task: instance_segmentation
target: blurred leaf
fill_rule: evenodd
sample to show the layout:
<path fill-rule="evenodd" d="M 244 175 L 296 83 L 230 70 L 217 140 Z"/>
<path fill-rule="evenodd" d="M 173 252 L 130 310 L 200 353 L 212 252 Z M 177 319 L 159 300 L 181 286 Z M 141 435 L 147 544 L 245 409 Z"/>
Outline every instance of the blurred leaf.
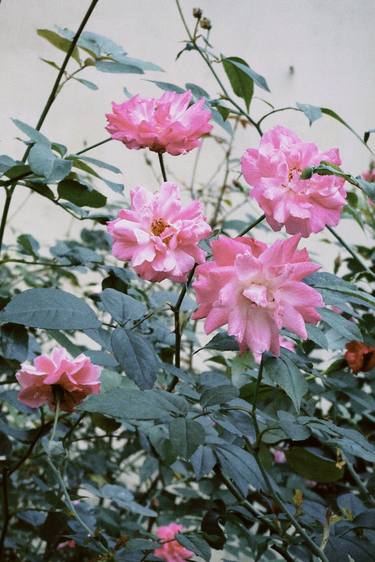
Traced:
<path fill-rule="evenodd" d="M 294 471 L 305 478 L 323 483 L 335 482 L 341 479 L 344 473 L 343 469 L 337 468 L 335 460 L 329 460 L 315 454 L 308 450 L 301 447 L 293 447 L 286 451 L 286 457 L 289 464 Z"/>
<path fill-rule="evenodd" d="M 172 91 L 178 93 L 185 93 L 186 90 L 174 84 L 168 82 L 151 80 L 146 80 L 154 84 L 163 90 L 168 91 Z"/>
<path fill-rule="evenodd" d="M 39 243 L 32 235 L 28 234 L 22 234 L 17 237 L 17 242 L 26 253 L 36 257 L 40 248 L 40 244 Z"/>
<path fill-rule="evenodd" d="M 13 359 L 19 361 L 20 363 L 26 360 L 28 354 L 29 338 L 28 334 L 24 326 L 8 323 L 0 327 L 0 340 L 3 356 L 8 359 Z"/>
<path fill-rule="evenodd" d="M 13 123 L 34 142 L 50 147 L 51 145 L 50 141 L 41 133 L 32 127 L 21 121 L 17 119 L 12 119 Z"/>
<path fill-rule="evenodd" d="M 98 86 L 94 83 L 85 79 L 79 78 L 75 78 L 75 80 L 79 82 L 83 85 L 90 89 L 90 90 L 94 90 L 94 91 L 98 89 Z"/>

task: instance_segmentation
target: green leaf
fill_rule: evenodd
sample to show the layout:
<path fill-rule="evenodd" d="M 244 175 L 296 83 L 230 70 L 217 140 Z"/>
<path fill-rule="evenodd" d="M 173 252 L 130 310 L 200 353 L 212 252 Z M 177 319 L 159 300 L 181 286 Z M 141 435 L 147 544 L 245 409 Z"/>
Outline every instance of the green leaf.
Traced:
<path fill-rule="evenodd" d="M 17 242 L 26 253 L 36 257 L 40 248 L 40 244 L 39 243 L 32 235 L 28 234 L 22 234 L 17 237 Z"/>
<path fill-rule="evenodd" d="M 322 112 L 320 107 L 307 104 L 297 103 L 296 104 L 297 108 L 301 110 L 305 114 L 309 121 L 310 126 L 317 120 L 321 118 L 322 116 Z"/>
<path fill-rule="evenodd" d="M 62 159 L 55 156 L 50 147 L 40 143 L 36 143 L 32 147 L 29 154 L 28 160 L 31 170 L 37 175 L 44 176 L 47 182 L 55 183 L 61 180 L 68 175 L 72 166 L 72 161 Z"/>
<path fill-rule="evenodd" d="M 203 477 L 209 474 L 215 465 L 216 461 L 215 455 L 210 447 L 201 445 L 199 446 L 190 459 L 193 467 L 196 479 L 199 480 Z"/>
<path fill-rule="evenodd" d="M 233 481 L 244 497 L 247 496 L 250 485 L 256 489 L 264 489 L 264 481 L 256 461 L 253 456 L 236 445 L 232 444 L 221 445 L 215 448 L 215 453 L 219 461 L 222 471 L 226 477 Z"/>
<path fill-rule="evenodd" d="M 328 309 L 321 309 L 320 313 L 322 320 L 328 324 L 331 328 L 342 336 L 349 341 L 354 340 L 358 340 L 362 341 L 362 335 L 358 326 L 352 320 L 348 320 L 341 315 L 334 312 Z"/>
<path fill-rule="evenodd" d="M 201 403 L 204 408 L 207 407 L 228 402 L 238 397 L 239 393 L 238 389 L 231 385 L 223 385 L 208 389 L 204 391 L 201 397 Z"/>
<path fill-rule="evenodd" d="M 119 73 L 140 74 L 144 74 L 144 71 L 138 66 L 133 65 L 129 64 L 123 64 L 118 62 L 114 62 L 106 60 L 98 60 L 96 63 L 96 69 L 101 72 L 108 73 Z"/>
<path fill-rule="evenodd" d="M 80 207 L 86 206 L 93 208 L 100 208 L 106 205 L 107 198 L 99 192 L 93 189 L 91 190 L 85 185 L 77 181 L 69 179 L 65 179 L 58 184 L 58 192 L 59 198 L 64 199 Z"/>
<path fill-rule="evenodd" d="M 240 68 L 232 63 L 236 62 L 248 67 L 248 64 L 242 59 L 238 57 L 230 57 L 223 59 L 222 63 L 225 71 L 231 84 L 234 93 L 245 101 L 247 110 L 249 110 L 250 103 L 253 95 L 254 85 L 253 77 L 251 77 Z"/>
<path fill-rule="evenodd" d="M 216 350 L 221 351 L 238 351 L 239 347 L 237 342 L 233 336 L 230 336 L 225 333 L 220 333 L 220 332 L 214 336 L 204 347 L 204 349 Z"/>
<path fill-rule="evenodd" d="M 363 191 L 371 200 L 371 201 L 375 202 L 375 183 L 370 182 L 366 181 L 361 178 L 356 178 L 359 185 Z"/>
<path fill-rule="evenodd" d="M 170 438 L 174 452 L 186 459 L 190 459 L 190 458 L 199 446 L 204 444 L 205 438 L 205 431 L 201 424 L 193 420 L 180 417 L 172 421 L 169 426 Z"/>
<path fill-rule="evenodd" d="M 363 139 L 366 144 L 367 144 L 369 138 L 372 133 L 375 133 L 375 128 L 371 128 L 373 129 L 369 129 L 366 131 L 364 133 Z"/>
<path fill-rule="evenodd" d="M 280 426 L 289 438 L 294 441 L 302 441 L 310 438 L 311 432 L 307 426 L 299 424 L 294 416 L 288 412 L 283 411 L 279 410 L 277 414 L 279 420 Z"/>
<path fill-rule="evenodd" d="M 51 145 L 50 141 L 41 133 L 32 127 L 25 123 L 17 119 L 12 119 L 13 123 L 34 142 L 50 147 Z"/>
<path fill-rule="evenodd" d="M 92 395 L 82 404 L 78 408 L 79 410 L 101 414 L 120 419 L 137 420 L 156 420 L 169 421 L 172 415 L 183 415 L 182 411 L 170 397 L 165 397 L 160 391 L 148 390 L 143 391 L 123 388 L 119 387 L 97 395 Z"/>
<path fill-rule="evenodd" d="M 115 166 L 102 161 L 98 159 L 84 156 L 79 156 L 79 159 L 88 162 L 93 165 L 107 170 L 112 172 L 118 174 L 122 173 L 120 169 L 119 168 Z"/>
<path fill-rule="evenodd" d="M 151 80 L 147 80 L 147 81 L 152 83 L 159 87 L 161 89 L 165 91 L 172 91 L 178 93 L 185 93 L 186 90 L 174 84 L 168 82 Z"/>
<path fill-rule="evenodd" d="M 67 39 L 62 37 L 57 33 L 53 31 L 46 29 L 38 29 L 37 34 L 45 39 L 54 46 L 60 50 L 66 53 L 70 49 L 71 45 L 71 41 Z M 80 65 L 80 61 L 79 52 L 77 47 L 75 47 L 71 56 Z"/>
<path fill-rule="evenodd" d="M 94 83 L 85 79 L 80 78 L 76 78 L 74 79 L 91 90 L 98 90 L 98 86 Z"/>
<path fill-rule="evenodd" d="M 308 336 L 309 341 L 310 340 L 323 349 L 327 349 L 329 348 L 328 341 L 323 331 L 319 328 L 314 325 L 310 324 L 306 324 L 306 328 Z"/>
<path fill-rule="evenodd" d="M 355 303 L 359 301 L 365 305 L 375 307 L 375 298 L 370 294 L 358 288 L 354 285 L 330 273 L 314 273 L 305 278 L 305 281 L 311 286 L 316 288 L 317 290 L 322 289 L 340 295 L 344 303 L 350 301 Z"/>
<path fill-rule="evenodd" d="M 209 99 L 210 96 L 209 96 L 208 92 L 201 87 L 193 83 L 186 83 L 185 86 L 186 90 L 191 90 L 192 94 L 196 99 L 205 98 Z"/>
<path fill-rule="evenodd" d="M 335 482 L 341 479 L 344 473 L 344 470 L 337 467 L 335 461 L 323 458 L 302 447 L 293 447 L 286 451 L 286 457 L 289 464 L 294 471 L 305 478 L 323 483 Z"/>
<path fill-rule="evenodd" d="M 266 79 L 262 76 L 257 73 L 249 67 L 246 63 L 238 62 L 236 57 L 230 57 L 229 59 L 232 65 L 236 66 L 238 68 L 249 77 L 253 80 L 256 85 L 262 89 L 270 92 Z M 228 60 L 227 58 L 222 60 Z"/>
<path fill-rule="evenodd" d="M 175 537 L 179 544 L 180 544 L 207 562 L 209 562 L 211 557 L 211 550 L 209 546 L 205 540 L 201 536 L 196 533 L 189 533 L 189 535 L 186 535 L 178 533 Z"/>
<path fill-rule="evenodd" d="M 159 367 L 158 358 L 152 346 L 147 338 L 133 331 L 122 328 L 117 328 L 113 333 L 111 341 L 114 355 L 122 367 L 128 377 L 132 380 L 142 389 L 148 389 L 152 388 L 156 379 Z"/>
<path fill-rule="evenodd" d="M 44 144 L 37 143 L 32 146 L 28 158 L 28 160 L 31 170 L 37 175 L 47 178 L 51 175 L 53 170 L 54 164 L 56 158 L 50 148 Z"/>
<path fill-rule="evenodd" d="M 304 377 L 298 368 L 286 355 L 283 355 L 278 358 L 272 357 L 267 357 L 264 362 L 264 381 L 268 384 L 280 386 L 291 399 L 297 412 L 299 412 L 302 399 L 308 389 L 306 381 Z"/>
<path fill-rule="evenodd" d="M 110 313 L 113 319 L 120 324 L 124 324 L 129 321 L 133 320 L 137 320 L 143 317 L 147 312 L 146 306 L 141 302 L 128 295 L 114 289 L 109 288 L 104 290 L 101 297 L 102 303 L 106 311 Z"/>
<path fill-rule="evenodd" d="M 328 108 L 321 107 L 320 110 L 321 108 L 322 113 L 338 121 L 339 122 L 352 132 L 363 145 L 373 154 L 372 150 L 370 149 L 359 134 L 345 121 L 334 111 Z"/>
<path fill-rule="evenodd" d="M 38 288 L 34 289 L 29 289 L 16 295 L 0 313 L 0 324 L 11 322 L 12 323 L 37 328 L 52 329 L 75 330 L 94 328 L 100 327 L 100 323 L 91 308 L 82 300 L 73 295 L 59 289 L 44 288 Z"/>

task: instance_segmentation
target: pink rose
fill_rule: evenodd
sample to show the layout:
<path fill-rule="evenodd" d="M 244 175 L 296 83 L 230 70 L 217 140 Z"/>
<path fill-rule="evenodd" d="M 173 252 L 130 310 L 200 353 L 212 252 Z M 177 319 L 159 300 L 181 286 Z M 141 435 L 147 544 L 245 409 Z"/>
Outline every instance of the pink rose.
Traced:
<path fill-rule="evenodd" d="M 98 394 L 100 390 L 100 384 L 99 380 L 101 369 L 92 363 L 90 358 L 82 354 L 74 359 L 70 358 L 65 349 L 57 347 L 52 352 L 50 356 L 43 354 L 36 358 L 33 365 L 23 363 L 16 377 L 22 388 L 18 396 L 19 400 L 32 408 L 36 408 L 48 403 L 49 407 L 54 410 L 56 406 L 56 394 L 59 393 L 61 409 L 69 412 L 73 411 L 75 406 L 90 394 Z"/>
<path fill-rule="evenodd" d="M 310 261 L 307 250 L 296 250 L 301 235 L 296 235 L 286 240 L 278 240 L 269 246 L 248 237 L 230 238 L 221 236 L 211 244 L 214 259 L 196 267 L 197 280 L 193 283 L 199 308 L 193 313 L 193 319 L 205 318 L 204 328 L 207 334 L 226 324 L 228 325 L 228 334 L 236 338 L 242 351 L 250 349 L 258 362 L 263 352 L 270 351 L 278 357 L 280 350 L 280 329 L 285 328 L 304 339 L 308 338 L 304 322 L 315 323 L 320 319 L 316 308 L 323 306 L 322 297 L 316 290 L 301 281 L 306 276 L 317 270 L 320 266 Z"/>
<path fill-rule="evenodd" d="M 200 145 L 200 138 L 211 131 L 212 126 L 209 122 L 211 115 L 210 110 L 205 107 L 205 102 L 203 98 L 189 107 L 192 97 L 191 91 L 181 94 L 166 92 L 158 99 L 145 99 L 137 95 L 121 104 L 112 103 L 112 113 L 106 115 L 108 121 L 107 130 L 115 140 L 119 140 L 131 149 L 148 148 L 153 151 L 161 153 L 167 152 L 172 155 L 179 155 L 190 151 Z"/>
<path fill-rule="evenodd" d="M 72 549 L 76 547 L 76 543 L 73 539 L 63 542 L 62 542 L 57 545 L 57 549 L 63 549 L 68 548 Z"/>
<path fill-rule="evenodd" d="M 275 450 L 274 452 L 273 450 L 273 455 L 275 463 L 280 464 L 282 464 L 286 463 L 286 456 L 283 450 Z"/>
<path fill-rule="evenodd" d="M 177 534 L 181 532 L 183 528 L 182 526 L 175 523 L 171 523 L 168 525 L 159 527 L 156 532 L 157 537 L 162 540 L 162 545 L 154 551 L 154 555 L 167 562 L 183 562 L 192 557 L 194 553 L 188 550 L 177 542 L 176 540 L 173 540 Z"/>
<path fill-rule="evenodd" d="M 295 133 L 281 126 L 277 126 L 264 134 L 260 142 L 259 149 L 248 149 L 242 157 L 241 162 L 242 172 L 247 182 L 252 188 L 250 195 L 254 197 L 264 212 L 267 220 L 273 230 L 278 231 L 284 225 L 289 234 L 301 233 L 305 237 L 322 230 L 327 225 L 332 226 L 337 225 L 340 219 L 341 212 L 345 204 L 346 192 L 343 179 L 335 176 L 322 176 L 315 174 L 309 179 L 301 179 L 301 172 L 307 167 L 318 166 L 322 160 L 337 165 L 341 163 L 338 149 L 331 149 L 325 152 L 320 152 L 316 144 L 303 142 Z"/>
<path fill-rule="evenodd" d="M 296 345 L 294 341 L 291 340 L 284 337 L 285 336 L 280 336 L 280 346 L 284 348 L 290 350 L 288 351 L 294 352 L 295 350 Z"/>
<path fill-rule="evenodd" d="M 160 281 L 166 279 L 178 282 L 185 282 L 189 271 L 193 268 L 195 263 L 202 263 L 205 258 L 205 253 L 197 244 L 211 233 L 211 229 L 205 219 L 200 201 L 193 201 L 183 208 L 178 186 L 170 182 L 166 182 L 161 185 L 160 191 L 153 194 L 141 187 L 134 189 L 131 193 L 131 210 L 121 209 L 118 218 L 108 223 L 108 230 L 113 238 L 112 252 L 115 257 L 123 261 L 129 261 L 139 276 L 150 281 Z"/>

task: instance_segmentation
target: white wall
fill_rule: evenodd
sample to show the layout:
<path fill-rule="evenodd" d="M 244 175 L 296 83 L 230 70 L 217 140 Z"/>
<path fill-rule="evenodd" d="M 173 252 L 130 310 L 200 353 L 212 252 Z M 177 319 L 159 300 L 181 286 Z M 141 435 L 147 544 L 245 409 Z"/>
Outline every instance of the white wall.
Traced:
<path fill-rule="evenodd" d="M 192 24 L 191 14 L 193 6 L 200 5 L 213 24 L 211 39 L 219 52 L 244 57 L 254 69 L 266 76 L 272 91 L 269 95 L 258 89 L 256 95 L 270 100 L 277 107 L 292 105 L 297 101 L 333 108 L 360 133 L 375 126 L 375 106 L 374 102 L 375 76 L 373 69 L 374 34 L 369 22 L 374 21 L 375 3 L 371 0 L 362 0 L 358 3 L 351 0 L 205 0 L 200 2 L 181 0 L 187 17 Z M 24 148 L 15 138 L 19 133 L 11 121 L 12 115 L 34 126 L 55 78 L 55 70 L 40 61 L 41 57 L 61 62 L 64 55 L 35 34 L 37 28 L 53 28 L 54 24 L 75 29 L 90 2 L 83 0 L 3 0 L 0 6 L 0 70 L 2 78 L 0 92 L 0 152 L 20 157 Z M 86 29 L 100 33 L 123 45 L 130 55 L 156 62 L 166 70 L 165 74 L 149 73 L 146 78 L 166 80 L 182 85 L 188 81 L 200 84 L 216 97 L 219 88 L 196 53 L 185 53 L 176 63 L 175 56 L 186 37 L 173 0 L 141 0 L 131 2 L 123 0 L 101 0 L 92 16 Z M 84 77 L 97 83 L 101 89 L 94 93 L 77 83 L 70 82 L 59 97 L 48 117 L 43 129 L 48 136 L 67 145 L 71 152 L 106 138 L 104 113 L 109 110 L 111 101 L 123 99 L 123 86 L 134 92 L 159 96 L 160 90 L 137 75 L 103 74 L 89 68 Z M 286 112 L 268 119 L 267 124 L 271 126 L 279 122 L 296 129 L 304 138 L 316 141 L 323 148 L 339 145 L 345 168 L 356 174 L 367 168 L 370 154 L 353 135 L 338 123 L 328 118 L 317 121 L 310 130 L 305 117 L 295 112 Z M 29 232 L 44 239 L 47 245 L 66 231 L 71 218 L 35 195 L 12 220 L 11 227 L 17 232 Z M 145 167 L 142 152 L 127 151 L 120 143 L 110 143 L 93 151 L 90 155 L 105 159 L 122 167 L 126 188 L 141 183 L 155 189 L 156 184 L 149 170 Z M 184 177 L 190 177 L 194 154 L 168 161 Z M 239 137 L 234 156 L 240 156 L 244 149 L 258 142 L 256 133 L 248 129 Z M 361 235 L 357 227 L 344 220 L 339 229 L 349 241 L 359 240 Z M 217 154 L 206 150 L 201 175 L 206 178 L 215 165 Z M 19 187 L 11 212 L 11 216 L 25 198 L 25 191 Z M 324 246 L 321 258 L 326 265 L 336 251 Z M 267 106 L 255 99 L 252 108 L 257 116 Z M 306 245 L 320 251 L 315 239 Z"/>

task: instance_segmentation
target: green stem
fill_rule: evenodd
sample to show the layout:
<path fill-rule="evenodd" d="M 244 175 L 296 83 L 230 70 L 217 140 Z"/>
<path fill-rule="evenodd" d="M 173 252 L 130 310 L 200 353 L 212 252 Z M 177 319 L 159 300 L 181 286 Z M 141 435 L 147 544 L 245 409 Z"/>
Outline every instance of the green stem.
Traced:
<path fill-rule="evenodd" d="M 3 471 L 2 484 L 3 508 L 3 526 L 0 538 L 0 560 L 3 560 L 4 545 L 9 525 L 10 519 L 9 503 L 8 490 L 8 470 L 6 467 Z"/>
<path fill-rule="evenodd" d="M 256 437 L 256 447 L 251 449 L 270 494 L 282 510 L 287 516 L 289 520 L 303 537 L 304 539 L 309 545 L 312 551 L 324 562 L 329 562 L 324 553 L 319 547 L 311 538 L 295 517 L 290 511 L 278 493 L 274 488 L 258 454 L 258 451 L 260 444 L 259 438 L 260 434 L 257 418 L 257 403 L 259 395 L 259 391 L 262 380 L 263 372 L 263 355 L 259 367 L 252 410 L 252 417 L 255 429 Z M 249 445 L 251 446 L 251 444 L 248 440 Z"/>
<path fill-rule="evenodd" d="M 158 152 L 158 157 L 161 170 L 164 183 L 165 182 L 169 181 L 167 179 L 166 171 L 165 167 L 162 153 Z"/>
<path fill-rule="evenodd" d="M 242 115 L 255 127 L 258 132 L 261 137 L 262 135 L 262 131 L 258 123 L 253 120 L 248 113 L 243 110 L 230 96 L 224 85 L 214 69 L 210 60 L 207 54 L 201 49 L 197 43 L 196 38 L 192 34 L 186 22 L 179 0 L 176 0 L 177 7 L 181 20 L 189 38 L 194 47 L 208 66 L 216 81 L 220 87 L 225 97 L 233 106 L 237 108 L 241 115 Z"/>
<path fill-rule="evenodd" d="M 248 226 L 238 234 L 238 236 L 242 236 L 246 234 L 254 228 L 259 224 L 264 221 L 265 217 L 264 213 L 262 216 Z"/>
<path fill-rule="evenodd" d="M 175 328 L 175 365 L 178 369 L 180 366 L 181 350 L 181 346 L 182 332 L 180 320 L 180 311 L 182 303 L 193 278 L 195 270 L 197 264 L 195 264 L 193 268 L 190 272 L 188 278 L 186 282 L 183 286 L 180 293 L 176 303 L 172 308 L 174 314 Z M 168 392 L 172 392 L 177 384 L 178 382 L 178 377 L 174 376 L 172 380 L 167 389 Z"/>
<path fill-rule="evenodd" d="M 75 155 L 80 155 L 85 153 L 95 148 L 111 141 L 112 139 L 112 137 L 110 137 L 106 139 L 98 142 L 83 149 L 75 153 Z"/>
<path fill-rule="evenodd" d="M 364 501 L 369 503 L 373 506 L 375 506 L 375 500 L 373 496 L 369 492 L 365 485 L 346 456 L 342 451 L 340 451 L 342 459 L 346 462 L 346 466 L 352 477 L 358 486 Z"/>
<path fill-rule="evenodd" d="M 281 112 L 288 110 L 291 110 L 301 112 L 301 110 L 297 108 L 293 107 L 283 107 L 285 108 L 281 108 L 275 109 L 269 112 L 262 116 L 260 120 L 258 122 L 258 126 L 260 126 L 263 121 L 264 120 L 268 117 L 276 113 Z"/>
<path fill-rule="evenodd" d="M 354 259 L 363 269 L 365 271 L 373 278 L 375 278 L 375 274 L 373 273 L 356 253 L 341 237 L 332 227 L 328 226 L 326 227 L 329 231 L 337 240 L 348 252 Z"/>
<path fill-rule="evenodd" d="M 47 450 L 47 461 L 56 478 L 57 481 L 64 495 L 67 506 L 75 518 L 80 524 L 87 533 L 89 539 L 94 541 L 95 543 L 99 545 L 103 552 L 109 553 L 109 550 L 99 541 L 94 538 L 94 532 L 90 528 L 80 516 L 77 511 L 70 497 L 69 493 L 67 489 L 64 481 L 60 472 L 53 462 L 52 458 L 49 451 L 49 446 Z M 50 438 L 49 441 L 50 446 L 54 439 L 59 416 L 60 408 L 60 399 L 57 393 L 56 395 L 56 406 L 54 420 Z"/>
<path fill-rule="evenodd" d="M 35 128 L 38 132 L 40 130 L 56 97 L 60 82 L 65 73 L 65 69 L 76 46 L 80 36 L 90 16 L 99 0 L 92 0 L 88 9 L 79 27 L 72 40 L 49 96 Z M 0 228 L 0 254 L 2 249 L 4 233 L 10 206 L 14 191 L 17 185 L 17 180 L 11 186 L 7 194 L 4 206 Z M 28 145 L 21 162 L 25 163 L 26 161 L 32 145 Z"/>

